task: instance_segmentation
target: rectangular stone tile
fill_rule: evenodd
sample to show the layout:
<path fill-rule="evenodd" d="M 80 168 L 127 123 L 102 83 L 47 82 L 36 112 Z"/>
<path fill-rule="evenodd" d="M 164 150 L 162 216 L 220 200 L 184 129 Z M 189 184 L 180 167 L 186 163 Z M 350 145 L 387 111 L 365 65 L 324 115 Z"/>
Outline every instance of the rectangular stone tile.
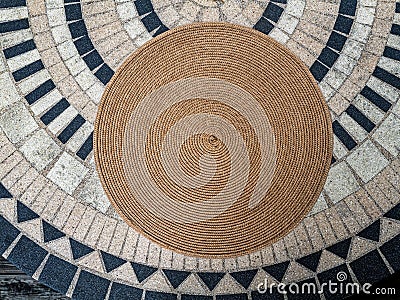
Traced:
<path fill-rule="evenodd" d="M 54 184 L 48 183 L 40 192 L 31 206 L 33 210 L 37 212 L 40 215 L 49 202 L 53 195 L 56 189 L 56 187 Z"/>
<path fill-rule="evenodd" d="M 173 255 L 172 251 L 164 248 L 161 249 L 160 258 L 160 265 L 158 265 L 162 268 L 172 268 L 172 265 Z M 208 266 L 207 270 L 209 267 L 209 260 L 205 260 L 208 261 Z"/>
<path fill-rule="evenodd" d="M 367 140 L 357 149 L 350 154 L 346 159 L 350 166 L 354 169 L 357 174 L 364 182 L 368 182 L 370 180 L 385 168 L 389 163 L 389 162 L 378 149 L 371 141 Z"/>
<path fill-rule="evenodd" d="M 20 97 L 11 78 L 10 77 L 7 72 L 0 74 L 0 86 L 2 87 L 2 91 L 0 94 L 0 110 L 3 108 L 7 107 L 7 106 L 16 102 L 20 99 Z"/>
<path fill-rule="evenodd" d="M 397 101 L 399 95 L 399 91 L 394 87 L 373 76 L 371 76 L 367 83 L 367 85 L 377 93 L 380 95 L 384 95 L 383 97 L 393 103 Z"/>
<path fill-rule="evenodd" d="M 61 153 L 61 149 L 59 147 L 49 135 L 43 130 L 39 130 L 32 135 L 23 145 L 20 150 L 31 164 L 39 171 L 42 171 L 46 167 Z"/>
<path fill-rule="evenodd" d="M 30 167 L 29 163 L 24 160 L 23 160 L 7 174 L 7 176 L 2 179 L 2 184 L 8 189 L 10 189 L 26 172 Z"/>
<path fill-rule="evenodd" d="M 95 210 L 90 207 L 86 207 L 86 209 L 73 235 L 75 239 L 82 241 L 84 240 L 92 224 L 97 213 L 96 210 Z"/>
<path fill-rule="evenodd" d="M 245 255 L 237 257 L 237 264 L 239 269 L 249 268 L 250 266 L 250 256 L 248 255 Z M 283 242 L 282 243 L 283 245 Z"/>
<path fill-rule="evenodd" d="M 192 270 L 196 270 L 197 268 L 197 259 L 194 257 L 185 257 L 185 264 L 184 266 L 185 270 L 191 271 Z"/>
<path fill-rule="evenodd" d="M 46 184 L 46 178 L 41 175 L 38 175 L 32 183 L 21 196 L 20 201 L 26 204 L 29 204 L 33 202 L 39 193 Z"/>
<path fill-rule="evenodd" d="M 342 239 L 348 235 L 348 232 L 342 220 L 338 214 L 336 208 L 332 208 L 324 211 L 328 220 L 331 225 L 332 228 L 335 235 L 338 239 Z"/>
<path fill-rule="evenodd" d="M 339 119 L 340 123 L 356 141 L 360 142 L 364 140 L 367 137 L 368 133 L 365 129 L 361 126 L 352 118 L 346 112 L 341 115 Z"/>
<path fill-rule="evenodd" d="M 118 46 L 125 42 L 129 40 L 129 38 L 125 32 L 120 32 L 116 34 L 109 37 L 110 38 L 105 39 L 100 42 L 98 42 L 98 48 L 102 55 L 106 55 L 110 53 L 115 50 Z"/>
<path fill-rule="evenodd" d="M 72 236 L 75 231 L 79 225 L 80 222 L 85 212 L 86 208 L 86 206 L 80 203 L 76 203 L 76 204 L 72 210 L 63 228 L 63 231 L 67 234 L 71 236 Z"/>
<path fill-rule="evenodd" d="M 91 247 L 95 247 L 97 243 L 104 226 L 106 222 L 107 217 L 100 213 L 97 213 L 91 226 L 88 233 L 87 234 L 85 240 L 84 240 L 86 244 L 90 245 Z"/>
<path fill-rule="evenodd" d="M 37 123 L 35 121 L 32 117 L 29 112 L 22 103 L 16 103 L 9 108 L 0 115 L 0 126 L 12 143 L 17 143 L 24 139 L 38 127 Z"/>
<path fill-rule="evenodd" d="M 56 135 L 60 133 L 63 129 L 67 127 L 70 122 L 77 116 L 78 112 L 73 106 L 70 106 L 66 109 L 59 115 L 48 125 L 48 130 L 49 128 L 50 132 Z"/>
<path fill-rule="evenodd" d="M 51 221 L 54 219 L 66 196 L 66 194 L 62 191 L 58 189 L 57 189 L 48 203 L 44 209 L 41 215 L 45 220 Z"/>
<path fill-rule="evenodd" d="M 373 198 L 368 195 L 366 191 L 362 190 L 358 190 L 360 191 L 356 192 L 355 196 L 359 201 L 359 202 L 362 206 L 369 217 L 374 220 L 378 219 L 382 214 L 382 212 L 377 205 L 373 199 Z"/>
<path fill-rule="evenodd" d="M 310 240 L 303 222 L 302 221 L 294 230 L 294 231 L 299 248 L 300 252 L 303 256 L 311 253 L 312 251 L 312 244 Z"/>
<path fill-rule="evenodd" d="M 36 116 L 40 115 L 53 106 L 58 102 L 61 100 L 62 96 L 58 90 L 56 89 L 55 89 L 46 95 L 45 95 L 35 102 L 31 107 L 31 108 L 33 112 Z"/>
<path fill-rule="evenodd" d="M 326 215 L 324 211 L 315 215 L 314 218 L 316 222 L 323 239 L 326 245 L 335 243 L 337 240 L 334 233 L 333 229 L 330 224 Z"/>
<path fill-rule="evenodd" d="M 97 112 L 97 107 L 92 101 L 88 101 L 88 102 L 82 110 L 82 115 L 88 122 L 93 123 L 94 123 L 96 118 Z"/>
<path fill-rule="evenodd" d="M 36 16 L 45 14 L 46 12 L 46 10 L 45 1 L 41 0 L 31 0 L 26 2 L 29 10 L 29 14 L 32 16 Z"/>
<path fill-rule="evenodd" d="M 380 189 L 386 196 L 393 205 L 398 203 L 400 196 L 399 192 L 385 179 L 383 175 L 379 174 L 376 178 L 376 180 L 375 182 Z"/>
<path fill-rule="evenodd" d="M 86 68 L 87 69 L 82 70 L 79 74 L 75 76 L 75 78 L 78 83 L 82 89 L 82 90 L 86 91 L 88 89 L 95 83 L 97 79 L 96 78 L 90 70 Z"/>
<path fill-rule="evenodd" d="M 284 261 L 289 259 L 286 247 L 283 241 L 283 238 L 272 245 L 275 259 L 279 262 Z"/>
<path fill-rule="evenodd" d="M 117 256 L 119 256 L 121 253 L 125 240 L 127 236 L 128 228 L 130 227 L 124 222 L 122 221 L 117 224 L 116 229 L 114 233 L 114 235 L 109 247 L 108 252 Z"/>
<path fill-rule="evenodd" d="M 28 11 L 26 7 L 22 6 L 18 7 L 13 7 L 1 10 L 0 18 L 0 22 L 4 22 L 18 20 L 26 18 L 28 18 Z"/>
<path fill-rule="evenodd" d="M 57 48 L 53 47 L 42 52 L 41 55 L 42 60 L 46 67 L 49 67 L 54 65 L 62 61 L 62 57 L 61 59 L 59 52 L 58 53 Z"/>
<path fill-rule="evenodd" d="M 284 237 L 284 243 L 286 247 L 288 254 L 288 256 L 292 259 L 301 255 L 299 246 L 298 245 L 294 231 L 293 231 L 288 234 L 288 235 Z"/>
<path fill-rule="evenodd" d="M 83 179 L 88 171 L 89 170 L 78 161 L 70 155 L 66 153 L 63 153 L 60 158 L 53 167 L 48 174 L 47 177 L 66 192 L 72 194 L 77 187 Z"/>
<path fill-rule="evenodd" d="M 233 271 L 237 270 L 237 263 L 236 258 L 226 258 L 228 259 L 224 259 L 224 266 L 225 270 L 229 271 Z"/>
<path fill-rule="evenodd" d="M 56 216 L 53 221 L 54 225 L 57 227 L 62 228 L 69 217 L 73 208 L 75 207 L 76 201 L 71 196 L 67 196 L 64 200 Z"/>
<path fill-rule="evenodd" d="M 37 87 L 50 79 L 50 75 L 46 69 L 41 69 L 41 70 L 18 82 L 18 86 L 22 94 L 27 94 L 37 88 Z"/>
<path fill-rule="evenodd" d="M 63 62 L 61 62 L 48 68 L 48 70 L 52 76 L 53 80 L 57 83 L 62 81 L 64 79 L 69 75 L 69 72 L 67 68 Z"/>
<path fill-rule="evenodd" d="M 355 107 L 357 107 L 360 111 L 366 115 L 366 117 L 376 124 L 380 122 L 383 118 L 385 114 L 368 100 L 364 97 L 362 95 L 358 95 L 357 97 L 353 103 Z"/>
<path fill-rule="evenodd" d="M 97 245 L 100 250 L 107 251 L 109 247 L 116 228 L 117 222 L 117 220 L 111 218 L 107 218 L 107 220 L 104 226 L 98 241 Z"/>
<path fill-rule="evenodd" d="M 135 254 L 134 261 L 138 262 L 142 262 L 142 263 L 146 262 L 147 255 L 149 247 L 150 241 L 142 235 L 139 235 L 138 240 L 138 242 Z"/>
<path fill-rule="evenodd" d="M 30 28 L 31 28 L 33 33 L 39 35 L 43 32 L 47 31 L 49 28 L 49 24 L 48 19 L 46 15 L 38 15 L 40 16 L 35 16 L 31 18 L 30 19 Z"/>
<path fill-rule="evenodd" d="M 336 209 L 339 215 L 346 226 L 347 230 L 352 234 L 353 234 L 357 232 L 361 229 L 361 227 L 358 222 L 354 217 L 353 213 L 352 212 L 345 202 L 343 202 L 345 201 L 341 202 L 336 205 Z"/>
<path fill-rule="evenodd" d="M 0 40 L 2 44 L 3 49 L 5 49 L 16 45 L 28 40 L 32 39 L 33 37 L 32 33 L 30 29 L 22 29 L 24 30 L 20 30 L 4 34 L 1 36 Z"/>
<path fill-rule="evenodd" d="M 105 0 L 105 1 L 98 2 L 94 1 L 88 2 L 83 4 L 83 8 L 85 12 L 86 15 L 95 15 L 104 12 L 110 11 L 114 9 L 115 8 L 115 4 L 113 1 L 109 0 Z"/>
<path fill-rule="evenodd" d="M 67 25 L 65 24 L 61 25 L 60 25 L 51 29 L 54 40 L 57 45 L 63 43 L 64 41 L 71 40 L 72 38 L 69 30 Z"/>
<path fill-rule="evenodd" d="M 343 201 L 347 204 L 347 205 L 353 214 L 353 217 L 357 219 L 357 222 L 362 226 L 360 227 L 365 227 L 371 223 L 371 219 L 366 213 L 362 206 L 359 202 L 358 199 L 352 195 L 348 197 Z"/>
<path fill-rule="evenodd" d="M 309 217 L 304 220 L 304 224 L 308 233 L 308 237 L 309 235 L 314 250 L 318 250 L 324 247 L 324 242 L 315 219 L 313 217 Z"/>
<path fill-rule="evenodd" d="M 101 27 L 113 22 L 113 21 L 117 19 L 118 17 L 114 11 L 107 11 L 98 14 L 85 17 L 85 23 L 88 29 L 89 30 L 93 30 L 92 29 Z"/>
<path fill-rule="evenodd" d="M 23 159 L 22 155 L 18 152 L 14 152 L 4 160 L 0 165 L 0 178 L 2 179 Z"/>
<path fill-rule="evenodd" d="M 61 81 L 57 82 L 57 85 L 61 92 L 65 97 L 69 97 L 70 95 L 74 93 L 80 89 L 79 85 L 77 84 L 72 75 L 68 75 L 68 76 L 62 79 Z"/>
<path fill-rule="evenodd" d="M 37 177 L 39 175 L 37 171 L 34 168 L 30 168 L 30 169 L 26 171 L 24 175 L 10 188 L 10 192 L 16 197 L 19 197 L 28 187 Z"/>
<path fill-rule="evenodd" d="M 14 153 L 16 149 L 15 148 L 11 143 L 7 143 L 7 144 L 0 148 L 0 160 L 1 164 L 3 162 L 10 156 Z"/>
<path fill-rule="evenodd" d="M 397 156 L 399 152 L 400 138 L 400 119 L 393 114 L 389 114 L 389 115 L 382 123 L 373 135 L 373 138 L 388 151 L 393 155 Z"/>
<path fill-rule="evenodd" d="M 377 204 L 383 211 L 388 211 L 392 206 L 391 202 L 387 199 L 387 198 L 375 183 L 374 181 L 371 181 L 364 185 L 364 188 Z"/>
<path fill-rule="evenodd" d="M 343 162 L 331 167 L 329 172 L 327 180 L 325 186 L 325 190 L 328 195 L 333 202 L 336 203 L 343 199 L 347 196 L 359 189 L 359 185 L 356 180 L 349 167 Z"/>
<path fill-rule="evenodd" d="M 160 255 L 161 249 L 158 245 L 154 243 L 150 243 L 148 252 L 147 263 L 148 264 L 154 267 L 158 267 L 160 259 Z"/>
<path fill-rule="evenodd" d="M 396 189 L 396 186 L 399 190 L 400 186 L 400 168 L 394 163 L 392 163 L 389 167 L 382 171 L 382 174 L 388 182 L 389 181 Z M 396 172 L 397 169 L 399 173 Z"/>
<path fill-rule="evenodd" d="M 211 259 L 210 262 L 210 270 L 214 271 L 215 272 L 222 272 L 224 270 L 223 261 L 222 259 Z M 174 264 L 173 262 L 173 266 L 174 268 Z"/>
<path fill-rule="evenodd" d="M 210 259 L 200 258 L 198 260 L 198 267 L 200 272 L 209 271 L 211 270 L 211 263 Z"/>
<path fill-rule="evenodd" d="M 54 27 L 60 25 L 62 25 L 65 21 L 66 17 L 64 8 L 58 8 L 54 9 L 49 9 L 47 10 L 47 14 L 48 20 L 50 27 Z"/>
<path fill-rule="evenodd" d="M 250 266 L 256 268 L 262 265 L 262 255 L 261 251 L 257 251 L 257 252 L 252 253 L 249 255 L 250 259 Z"/>

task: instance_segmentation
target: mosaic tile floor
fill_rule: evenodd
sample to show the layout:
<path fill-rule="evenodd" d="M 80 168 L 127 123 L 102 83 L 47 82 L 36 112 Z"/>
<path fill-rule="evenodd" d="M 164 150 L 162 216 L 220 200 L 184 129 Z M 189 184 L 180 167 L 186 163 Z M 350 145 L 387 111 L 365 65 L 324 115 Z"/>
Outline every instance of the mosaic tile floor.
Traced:
<path fill-rule="evenodd" d="M 63 294 L 82 299 L 265 299 L 256 289 L 266 276 L 276 282 L 308 282 L 320 285 L 335 278 L 338 272 L 346 272 L 348 282 L 373 283 L 400 269 L 400 104 L 400 3 L 393 0 L 282 0 L 226 1 L 196 0 L 184 1 L 134 0 L 0 0 L 0 40 L 1 44 L 0 77 L 0 254 L 28 274 Z M 172 27 L 198 21 L 225 21 L 252 27 L 272 37 L 292 50 L 307 65 L 318 82 L 331 110 L 334 135 L 334 154 L 329 175 L 322 194 L 308 217 L 286 237 L 261 251 L 241 257 L 226 259 L 203 259 L 181 255 L 160 247 L 128 227 L 117 215 L 106 198 L 95 170 L 92 151 L 93 127 L 97 106 L 105 86 L 127 55 L 155 36 Z M 312 295 L 310 299 L 331 298 L 339 295 Z M 305 299 L 298 295 L 286 295 L 286 299 Z M 276 294 L 276 300 L 284 296 Z"/>

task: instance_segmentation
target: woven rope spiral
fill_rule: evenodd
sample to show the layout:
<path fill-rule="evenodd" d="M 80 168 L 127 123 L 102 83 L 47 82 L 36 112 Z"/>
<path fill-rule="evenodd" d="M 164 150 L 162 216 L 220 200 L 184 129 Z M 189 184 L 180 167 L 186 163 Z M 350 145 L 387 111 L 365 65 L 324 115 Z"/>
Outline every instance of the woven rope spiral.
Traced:
<path fill-rule="evenodd" d="M 332 153 L 332 137 L 330 116 L 322 95 L 308 70 L 291 52 L 268 37 L 251 29 L 224 23 L 198 23 L 171 30 L 147 43 L 128 58 L 115 74 L 103 95 L 96 120 L 94 142 L 96 165 L 104 188 L 112 204 L 127 223 L 153 241 L 178 252 L 201 257 L 233 257 L 256 251 L 284 236 L 300 222 L 313 206 L 321 191 L 326 178 Z"/>

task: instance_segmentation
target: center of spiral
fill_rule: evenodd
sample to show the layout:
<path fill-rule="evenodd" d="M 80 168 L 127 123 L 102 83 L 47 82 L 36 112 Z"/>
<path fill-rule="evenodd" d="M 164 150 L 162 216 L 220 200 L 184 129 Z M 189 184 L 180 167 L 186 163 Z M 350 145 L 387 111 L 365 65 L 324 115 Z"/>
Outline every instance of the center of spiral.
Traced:
<path fill-rule="evenodd" d="M 208 139 L 208 143 L 211 148 L 216 149 L 220 147 L 221 145 L 221 141 L 214 135 L 209 135 Z"/>

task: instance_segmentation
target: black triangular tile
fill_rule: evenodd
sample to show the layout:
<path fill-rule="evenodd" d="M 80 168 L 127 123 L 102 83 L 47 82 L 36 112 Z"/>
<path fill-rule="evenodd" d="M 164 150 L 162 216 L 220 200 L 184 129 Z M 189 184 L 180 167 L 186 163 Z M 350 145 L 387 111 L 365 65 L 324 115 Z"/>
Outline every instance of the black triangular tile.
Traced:
<path fill-rule="evenodd" d="M 377 220 L 377 221 L 373 223 L 363 230 L 356 235 L 370 240 L 372 240 L 378 242 L 379 242 L 380 232 L 380 220 Z"/>
<path fill-rule="evenodd" d="M 4 186 L 0 181 L 0 198 L 11 198 L 13 197 L 9 191 L 8 191 Z"/>
<path fill-rule="evenodd" d="M 351 243 L 351 238 L 349 238 L 347 239 L 342 241 L 331 246 L 325 249 L 340 257 L 344 259 L 346 259 L 348 255 Z"/>
<path fill-rule="evenodd" d="M 398 220 L 400 220 L 400 204 L 397 205 L 390 210 L 385 214 L 384 213 L 384 217 L 393 219 Z"/>
<path fill-rule="evenodd" d="M 21 202 L 19 201 L 17 201 L 17 219 L 18 223 L 19 223 L 35 219 L 39 218 L 39 215 L 37 214 Z"/>
<path fill-rule="evenodd" d="M 315 272 L 317 270 L 320 259 L 322 252 L 323 251 L 318 251 L 318 252 L 308 255 L 297 260 L 296 261 L 302 265 Z"/>
<path fill-rule="evenodd" d="M 187 279 L 187 278 L 191 273 L 189 272 L 172 270 L 168 270 L 162 269 L 163 273 L 165 274 L 172 286 L 176 289 L 183 281 Z"/>
<path fill-rule="evenodd" d="M 247 290 L 253 280 L 258 271 L 259 270 L 249 270 L 247 271 L 243 271 L 230 273 L 231 276 L 240 284 Z"/>
<path fill-rule="evenodd" d="M 144 265 L 132 262 L 131 264 L 138 280 L 141 283 L 150 276 L 157 271 L 157 268 L 151 267 Z"/>
<path fill-rule="evenodd" d="M 43 232 L 44 236 L 44 242 L 46 243 L 60 238 L 65 236 L 65 234 L 47 222 L 43 220 L 42 223 Z"/>
<path fill-rule="evenodd" d="M 73 257 L 76 260 L 80 258 L 89 254 L 90 253 L 94 252 L 94 249 L 91 248 L 71 238 L 69 239 Z"/>
<path fill-rule="evenodd" d="M 100 251 L 104 264 L 105 269 L 107 273 L 108 273 L 126 263 L 126 261 L 122 259 L 108 253 L 101 251 Z"/>
<path fill-rule="evenodd" d="M 213 290 L 225 275 L 225 273 L 198 273 L 198 275 L 205 284 L 209 289 L 211 291 Z"/>
<path fill-rule="evenodd" d="M 275 278 L 277 280 L 281 282 L 286 272 L 290 262 L 288 261 L 280 263 L 274 265 L 263 267 L 264 270 Z"/>

